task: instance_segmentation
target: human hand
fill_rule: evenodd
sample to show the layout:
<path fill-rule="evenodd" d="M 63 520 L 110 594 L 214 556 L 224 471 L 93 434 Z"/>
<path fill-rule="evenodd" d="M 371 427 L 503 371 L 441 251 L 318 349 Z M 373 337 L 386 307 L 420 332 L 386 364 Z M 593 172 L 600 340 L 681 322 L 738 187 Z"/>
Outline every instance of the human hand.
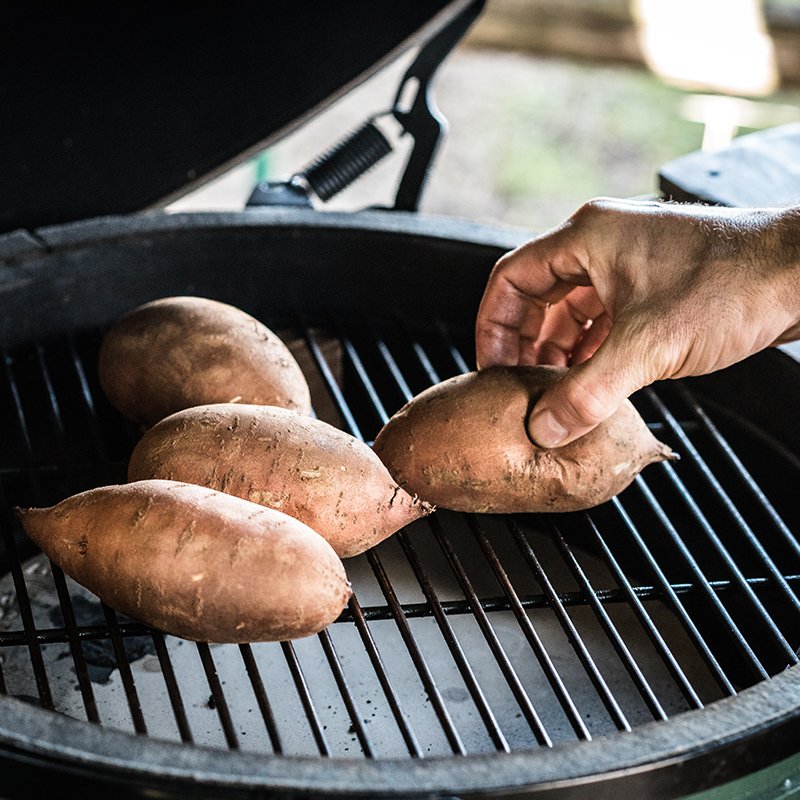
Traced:
<path fill-rule="evenodd" d="M 556 447 L 579 437 L 613 414 L 627 396 L 656 380 L 708 373 L 726 367 L 768 346 L 800 338 L 800 209 L 739 209 L 600 198 L 587 203 L 560 226 L 501 257 L 490 275 L 476 319 L 476 355 L 479 368 L 500 364 L 551 364 L 572 366 L 563 379 L 541 397 L 529 417 L 530 438 L 545 447 Z"/>

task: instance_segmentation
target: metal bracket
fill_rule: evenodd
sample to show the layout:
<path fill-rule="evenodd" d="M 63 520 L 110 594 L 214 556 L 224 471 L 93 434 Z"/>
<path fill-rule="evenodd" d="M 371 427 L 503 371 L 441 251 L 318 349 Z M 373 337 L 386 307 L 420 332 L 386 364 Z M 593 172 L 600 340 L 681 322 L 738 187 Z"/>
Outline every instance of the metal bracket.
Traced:
<path fill-rule="evenodd" d="M 467 8 L 423 47 L 401 81 L 391 113 L 402 126 L 404 131 L 413 137 L 414 145 L 405 167 L 395 199 L 394 209 L 414 211 L 418 209 L 421 196 L 437 151 L 447 127 L 446 120 L 436 105 L 432 95 L 431 82 L 437 70 L 447 55 L 463 37 L 467 30 L 480 13 L 485 1 L 480 0 Z M 416 83 L 416 93 L 410 106 L 405 111 L 401 105 L 405 95 Z"/>
<path fill-rule="evenodd" d="M 377 124 L 381 118 L 392 117 L 400 125 L 401 136 L 410 135 L 414 142 L 397 189 L 393 209 L 416 211 L 435 156 L 447 126 L 446 120 L 434 102 L 431 85 L 435 73 L 447 55 L 463 37 L 467 30 L 482 11 L 486 0 L 476 0 L 467 6 L 432 39 L 422 47 L 400 83 L 390 111 L 370 116 L 363 126 L 335 145 L 285 182 L 262 182 L 257 185 L 247 202 L 248 206 L 300 205 L 310 207 L 312 195 L 325 202 L 351 184 L 393 150 L 391 143 Z"/>

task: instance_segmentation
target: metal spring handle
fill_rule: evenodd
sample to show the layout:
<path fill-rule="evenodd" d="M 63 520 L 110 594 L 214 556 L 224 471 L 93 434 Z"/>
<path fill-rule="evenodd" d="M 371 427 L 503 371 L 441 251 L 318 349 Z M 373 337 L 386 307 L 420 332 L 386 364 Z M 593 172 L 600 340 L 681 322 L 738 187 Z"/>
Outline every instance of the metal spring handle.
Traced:
<path fill-rule="evenodd" d="M 326 201 L 343 190 L 371 168 L 392 151 L 390 142 L 373 122 L 369 121 L 346 138 L 323 154 L 295 177 L 305 181 L 321 200 Z"/>

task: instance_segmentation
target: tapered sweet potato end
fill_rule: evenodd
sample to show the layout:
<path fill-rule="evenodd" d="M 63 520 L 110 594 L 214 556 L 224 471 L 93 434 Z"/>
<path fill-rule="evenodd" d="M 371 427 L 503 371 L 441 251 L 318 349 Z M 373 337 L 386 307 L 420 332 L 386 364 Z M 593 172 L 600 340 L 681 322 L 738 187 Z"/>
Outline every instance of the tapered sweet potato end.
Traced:
<path fill-rule="evenodd" d="M 395 481 L 438 507 L 456 511 L 496 513 L 526 513 L 572 511 L 597 506 L 624 490 L 646 465 L 659 461 L 673 461 L 678 455 L 655 437 L 630 401 L 626 401 L 613 416 L 585 435 L 559 448 L 543 449 L 530 439 L 527 428 L 529 417 L 540 395 L 563 376 L 565 369 L 520 366 L 516 367 L 495 367 L 450 378 L 422 392 L 400 409 L 377 434 L 372 447 Z"/>
<path fill-rule="evenodd" d="M 321 535 L 295 518 L 224 493 L 191 484 L 165 480 L 150 480 L 92 489 L 65 499 L 49 509 L 17 509 L 17 513 L 28 536 L 69 576 L 118 611 L 162 631 L 193 640 L 213 642 L 269 641 L 299 638 L 317 633 L 338 618 L 353 592 L 340 559 Z"/>
<path fill-rule="evenodd" d="M 128 480 L 166 479 L 181 480 L 215 489 L 281 511 L 304 522 L 326 539 L 340 557 L 352 557 L 375 545 L 409 523 L 431 512 L 433 508 L 420 497 L 413 497 L 393 479 L 378 456 L 365 442 L 323 421 L 280 408 L 245 404 L 211 404 L 183 410 L 162 420 L 140 439 L 129 460 Z"/>
<path fill-rule="evenodd" d="M 29 507 L 14 507 L 14 511 L 15 515 L 20 522 L 26 534 L 38 544 L 44 523 L 47 516 L 51 509 L 47 508 Z"/>
<path fill-rule="evenodd" d="M 660 446 L 658 450 L 657 455 L 654 461 L 678 461 L 682 458 L 679 453 L 673 450 L 667 445 L 662 442 L 658 442 Z"/>

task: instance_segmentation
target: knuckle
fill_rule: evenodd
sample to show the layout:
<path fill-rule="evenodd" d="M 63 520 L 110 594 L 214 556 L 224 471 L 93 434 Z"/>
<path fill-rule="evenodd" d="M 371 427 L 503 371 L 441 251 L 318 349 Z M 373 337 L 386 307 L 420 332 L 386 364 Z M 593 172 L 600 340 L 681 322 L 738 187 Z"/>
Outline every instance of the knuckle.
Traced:
<path fill-rule="evenodd" d="M 608 213 L 616 208 L 616 203 L 612 198 L 604 197 L 595 197 L 582 204 L 573 215 L 573 219 L 580 221 L 584 221 L 592 219 L 601 214 Z"/>
<path fill-rule="evenodd" d="M 518 260 L 523 257 L 532 244 L 533 240 L 524 243 L 506 252 L 497 259 L 492 270 L 492 274 L 502 273 L 513 267 Z"/>

